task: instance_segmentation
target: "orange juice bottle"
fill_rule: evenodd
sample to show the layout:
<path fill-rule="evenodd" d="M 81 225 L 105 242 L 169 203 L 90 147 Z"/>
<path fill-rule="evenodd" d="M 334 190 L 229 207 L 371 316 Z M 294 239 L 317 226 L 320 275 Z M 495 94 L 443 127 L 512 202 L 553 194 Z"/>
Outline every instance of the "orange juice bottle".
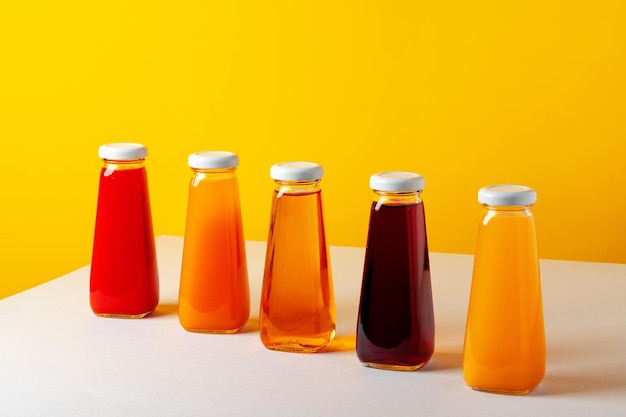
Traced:
<path fill-rule="evenodd" d="M 466 383 L 475 390 L 507 394 L 522 395 L 534 390 L 543 379 L 545 368 L 545 342 L 540 275 L 536 239 L 535 223 L 530 206 L 536 202 L 536 192 L 531 188 L 515 185 L 497 185 L 479 189 L 478 201 L 485 207 L 479 226 L 466 328 L 463 356 L 463 373 Z"/>
<path fill-rule="evenodd" d="M 335 306 L 330 262 L 324 229 L 320 182 L 323 172 L 321 165 L 307 162 L 289 162 L 273 165 L 269 174 L 276 182 L 272 202 L 271 218 L 260 306 L 260 335 L 263 343 L 268 349 L 295 352 L 316 352 L 329 345 L 335 335 Z"/>
<path fill-rule="evenodd" d="M 188 161 L 193 173 L 190 184 L 179 294 L 179 321 L 187 331 L 206 333 L 235 333 L 245 325 L 249 317 L 249 290 L 245 246 L 242 223 L 236 168 L 238 164 L 238 157 L 234 153 L 213 151 L 190 154 Z"/>

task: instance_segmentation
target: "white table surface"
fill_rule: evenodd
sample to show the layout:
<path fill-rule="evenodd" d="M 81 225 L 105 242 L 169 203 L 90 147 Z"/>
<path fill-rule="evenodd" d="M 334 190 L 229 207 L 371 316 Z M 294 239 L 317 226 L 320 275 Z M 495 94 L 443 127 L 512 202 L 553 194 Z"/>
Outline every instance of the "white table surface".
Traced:
<path fill-rule="evenodd" d="M 337 339 L 328 351 L 315 354 L 299 354 L 269 351 L 262 345 L 258 333 L 258 309 L 264 258 L 265 242 L 247 242 L 252 318 L 243 333 L 232 335 L 193 334 L 185 331 L 179 326 L 176 310 L 182 238 L 163 235 L 157 239 L 161 284 L 161 302 L 153 316 L 138 320 L 97 318 L 89 308 L 89 267 L 85 267 L 37 287 L 0 301 L 0 416 L 318 416 L 578 416 L 626 416 L 626 265 L 555 261 L 541 261 L 548 354 L 546 375 L 538 390 L 522 398 L 471 391 L 463 382 L 461 367 L 463 336 L 471 276 L 472 256 L 430 253 L 435 307 L 436 333 L 435 353 L 430 363 L 417 372 L 394 372 L 366 368 L 359 363 L 354 352 L 355 327 L 364 249 L 332 246 L 331 253 L 337 305 Z"/>

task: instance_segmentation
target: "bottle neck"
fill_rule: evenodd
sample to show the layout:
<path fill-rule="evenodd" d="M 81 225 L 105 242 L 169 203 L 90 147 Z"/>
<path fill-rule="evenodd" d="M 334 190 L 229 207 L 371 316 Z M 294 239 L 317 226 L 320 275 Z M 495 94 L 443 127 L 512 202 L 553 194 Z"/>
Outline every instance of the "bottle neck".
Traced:
<path fill-rule="evenodd" d="M 535 220 L 530 209 L 532 206 L 492 206 L 483 204 L 484 211 L 480 222 L 483 226 L 487 226 L 492 219 L 496 219 L 504 220 L 508 219 L 512 221 L 528 221 Z"/>
<path fill-rule="evenodd" d="M 499 214 L 506 214 L 513 215 L 528 216 L 532 215 L 531 209 L 532 205 L 520 206 L 494 206 L 483 204 L 483 208 L 485 209 L 487 213 L 492 215 Z"/>
<path fill-rule="evenodd" d="M 104 167 L 107 171 L 124 170 L 129 170 L 136 169 L 144 167 L 144 163 L 145 159 L 143 157 L 138 159 L 126 160 L 119 160 L 103 159 Z"/>
<path fill-rule="evenodd" d="M 195 186 L 201 181 L 205 179 L 213 181 L 219 181 L 232 180 L 236 178 L 236 167 L 229 168 L 191 168 L 192 172 L 192 184 Z"/>
<path fill-rule="evenodd" d="M 384 205 L 402 206 L 418 204 L 422 201 L 420 197 L 421 191 L 413 192 L 390 192 L 386 191 L 374 190 L 375 196 L 376 194 L 375 201 L 377 202 L 377 206 Z"/>
<path fill-rule="evenodd" d="M 235 176 L 236 172 L 236 167 L 232 167 L 230 168 L 191 168 L 192 172 L 194 176 L 210 176 L 217 179 L 220 178 L 231 178 Z"/>
<path fill-rule="evenodd" d="M 216 174 L 233 173 L 236 171 L 236 167 L 232 167 L 228 168 L 191 168 L 194 173 L 205 173 Z"/>
<path fill-rule="evenodd" d="M 321 191 L 321 180 L 292 181 L 282 180 L 275 180 L 275 189 L 278 194 L 278 198 L 284 194 L 293 195 L 306 194 L 310 194 L 315 193 Z"/>

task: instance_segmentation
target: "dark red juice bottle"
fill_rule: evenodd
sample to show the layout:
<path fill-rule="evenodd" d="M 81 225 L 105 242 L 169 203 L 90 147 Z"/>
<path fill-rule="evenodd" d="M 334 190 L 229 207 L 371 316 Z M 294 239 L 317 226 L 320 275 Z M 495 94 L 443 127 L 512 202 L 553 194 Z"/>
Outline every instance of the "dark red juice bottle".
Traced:
<path fill-rule="evenodd" d="M 372 203 L 357 325 L 357 356 L 364 365 L 380 369 L 412 371 L 418 369 L 428 362 L 434 351 L 434 318 L 423 201 L 418 197 L 424 186 L 424 179 L 420 175 L 406 172 L 387 172 L 373 175 L 370 180 L 370 185 L 377 194 L 377 199 Z"/>
<path fill-rule="evenodd" d="M 116 143 L 100 146 L 99 155 L 104 161 L 104 166 L 101 170 L 90 280 L 90 302 L 92 310 L 96 315 L 104 317 L 116 317 L 139 318 L 146 316 L 154 310 L 159 301 L 159 282 L 146 172 L 143 162 L 148 152 L 143 145 L 130 143 Z"/>

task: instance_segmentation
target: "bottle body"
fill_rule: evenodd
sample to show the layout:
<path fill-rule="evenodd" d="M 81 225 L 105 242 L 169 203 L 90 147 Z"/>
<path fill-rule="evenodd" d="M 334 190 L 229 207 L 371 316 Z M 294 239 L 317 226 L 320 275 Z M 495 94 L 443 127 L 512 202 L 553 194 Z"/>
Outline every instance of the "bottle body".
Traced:
<path fill-rule="evenodd" d="M 278 181 L 273 195 L 270 225 L 260 306 L 260 334 L 262 341 L 267 348 L 274 350 L 298 352 L 317 352 L 331 343 L 335 333 L 335 309 L 331 267 L 325 235 L 322 208 L 321 192 L 319 181 L 285 182 Z"/>
<path fill-rule="evenodd" d="M 90 303 L 93 311 L 97 316 L 138 318 L 146 316 L 156 308 L 159 298 L 159 279 L 151 214 L 146 170 L 142 159 L 122 160 L 104 160 L 104 166 L 101 170 L 90 279 Z"/>
<path fill-rule="evenodd" d="M 434 352 L 434 320 L 428 251 L 423 202 L 419 198 L 417 193 L 402 193 L 388 198 L 390 194 L 386 193 L 372 203 L 357 324 L 357 356 L 364 365 L 381 369 L 410 371 L 418 369 L 428 362 Z"/>
<path fill-rule="evenodd" d="M 463 372 L 466 383 L 476 390 L 519 395 L 526 394 L 538 386 L 543 377 L 545 369 L 545 341 L 540 276 L 537 249 L 535 223 L 529 206 L 516 206 L 496 207 L 486 206 L 479 225 L 466 329 L 463 357 Z"/>
<path fill-rule="evenodd" d="M 187 331 L 210 333 L 234 333 L 243 328 L 249 317 L 250 305 L 246 256 L 238 186 L 235 168 L 225 169 L 194 169 L 190 183 L 179 295 L 179 321 Z"/>

